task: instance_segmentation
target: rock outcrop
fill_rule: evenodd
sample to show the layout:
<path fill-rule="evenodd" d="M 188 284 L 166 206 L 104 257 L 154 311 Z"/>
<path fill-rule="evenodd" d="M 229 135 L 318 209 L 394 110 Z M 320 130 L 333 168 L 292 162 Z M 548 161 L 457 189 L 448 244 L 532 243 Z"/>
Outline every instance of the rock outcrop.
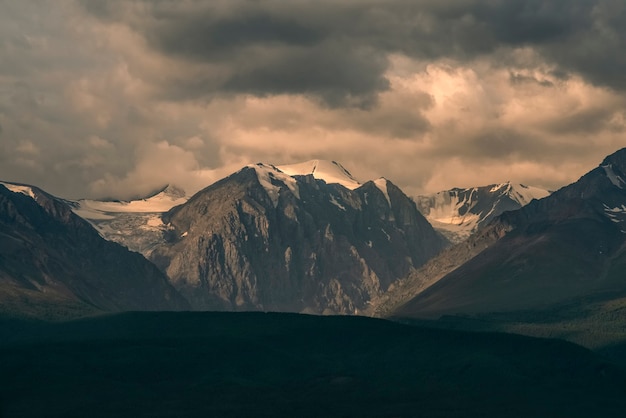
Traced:
<path fill-rule="evenodd" d="M 185 204 L 174 208 L 162 218 L 169 229 L 167 242 L 153 251 L 151 258 L 170 278 L 172 284 L 198 309 L 235 310 L 254 310 L 354 314 L 366 309 L 372 298 L 387 290 L 391 283 L 423 264 L 446 246 L 448 242 L 437 233 L 417 210 L 413 201 L 388 180 L 370 181 L 351 190 L 339 184 L 329 184 L 310 175 L 290 176 L 273 166 L 260 164 L 247 167 L 199 192 Z"/>

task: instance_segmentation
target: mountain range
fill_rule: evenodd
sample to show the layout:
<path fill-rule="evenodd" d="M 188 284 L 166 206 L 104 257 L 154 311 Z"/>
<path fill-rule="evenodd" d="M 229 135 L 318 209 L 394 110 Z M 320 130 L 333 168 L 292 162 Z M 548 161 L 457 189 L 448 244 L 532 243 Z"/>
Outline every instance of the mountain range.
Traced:
<path fill-rule="evenodd" d="M 549 195 L 549 191 L 536 187 L 508 182 L 479 187 L 465 188 L 455 188 L 428 195 L 420 195 L 415 198 L 418 210 L 425 216 L 434 228 L 443 234 L 452 242 L 458 243 L 466 239 L 473 233 L 487 224 L 493 219 L 504 212 L 516 210 L 528 204 L 534 199 L 540 199 Z"/>
<path fill-rule="evenodd" d="M 169 283 L 167 277 L 143 257 L 117 244 L 104 239 L 84 220 L 75 214 L 65 202 L 35 187 L 9 183 L 0 183 L 0 311 L 6 314 L 15 314 L 25 316 L 70 316 L 103 311 L 154 310 L 188 309 L 189 305 Z"/>
<path fill-rule="evenodd" d="M 624 289 L 620 269 L 626 261 L 624 243 L 626 214 L 624 150 L 619 150 L 578 181 L 555 192 L 509 183 L 446 191 L 412 200 L 386 178 L 361 183 L 337 162 L 320 160 L 281 166 L 251 164 L 189 197 L 172 185 L 136 201 L 64 201 L 31 186 L 5 183 L 5 207 L 4 236 L 24 236 L 14 230 L 25 222 L 15 221 L 36 210 L 59 218 L 90 236 L 82 242 L 117 241 L 131 250 L 141 252 L 150 262 L 132 255 L 158 274 L 166 285 L 156 293 L 184 300 L 188 307 L 199 310 L 250 310 L 379 315 L 406 318 L 437 318 L 443 315 L 481 315 L 499 312 L 517 312 L 565 306 L 584 299 L 609 300 L 620 297 Z M 11 262 L 12 247 L 5 241 L 2 266 L 13 287 L 45 279 L 25 280 L 27 267 Z M 65 294 L 99 309 L 125 309 L 119 306 L 73 288 Z M 420 210 L 439 228 L 445 220 L 459 243 L 452 245 L 426 221 Z M 45 238 L 29 238 L 46 260 L 51 259 Z M 92 249 L 86 248 L 72 259 L 81 261 Z M 29 227 L 41 235 L 46 231 Z M 32 272 L 47 271 L 37 266 Z M 89 220 L 91 226 L 74 214 Z M 23 201 L 17 209 L 15 199 Z"/>
<path fill-rule="evenodd" d="M 86 235 L 80 252 L 67 251 L 66 264 L 75 263 L 70 269 L 84 272 L 90 260 L 122 270 L 128 263 L 123 257 L 112 263 L 98 246 L 104 242 L 111 248 L 122 249 L 111 241 L 119 243 L 131 250 L 125 252 L 155 271 L 154 264 L 161 269 L 160 278 L 182 295 L 194 310 L 265 310 L 299 312 L 356 314 L 365 311 L 372 300 L 385 292 L 392 283 L 423 264 L 448 245 L 447 240 L 437 233 L 417 210 L 414 202 L 392 183 L 383 178 L 361 184 L 339 163 L 319 159 L 303 163 L 277 167 L 260 163 L 248 166 L 188 198 L 182 190 L 170 185 L 143 199 L 128 201 L 62 200 L 33 187 L 6 183 L 10 197 L 27 201 L 32 210 L 40 210 L 42 200 L 36 196 L 44 195 Z M 73 296 L 106 310 L 106 304 L 86 291 Z M 40 258 L 47 257 L 52 248 L 42 247 Z M 153 265 L 132 252 L 141 252 Z M 102 283 L 102 287 L 113 286 L 114 281 Z M 110 309 L 123 308 L 112 301 Z M 106 293 L 95 286 L 94 293 Z M 4 224 L 10 234 L 11 222 Z M 126 309 L 141 309 L 131 304 Z"/>
<path fill-rule="evenodd" d="M 509 183 L 448 191 L 412 199 L 386 178 L 360 182 L 337 162 L 317 160 L 282 166 L 251 164 L 189 197 L 172 185 L 135 201 L 62 200 L 33 186 L 0 182 L 0 359 L 0 415 L 34 416 L 49 415 L 137 416 L 138 408 L 155 416 L 192 415 L 284 415 L 364 416 L 415 415 L 428 416 L 554 416 L 622 416 L 626 378 L 618 364 L 626 367 L 626 149 L 621 149 L 572 184 L 554 192 Z M 380 316 L 402 324 L 377 319 L 293 315 L 284 312 Z M 596 353 L 566 342 L 523 337 L 509 333 L 565 339 L 593 349 Z M 284 313 L 165 312 L 161 311 L 276 311 Z M 466 331 L 506 331 L 471 334 Z M 329 411 L 327 402 L 341 407 Z M 37 318 L 64 322 L 32 321 Z M 124 311 L 156 311 L 118 314 Z"/>
<path fill-rule="evenodd" d="M 620 330 L 626 318 L 623 311 L 626 294 L 626 174 L 626 148 L 607 157 L 600 165 L 573 183 L 540 200 L 533 201 L 519 210 L 503 213 L 465 242 L 448 249 L 425 265 L 419 276 L 405 281 L 401 291 L 381 304 L 384 315 L 408 318 L 438 318 L 448 315 L 482 318 L 508 318 L 516 324 L 533 322 L 534 333 L 539 327 L 555 329 L 551 321 L 570 330 L 569 334 L 586 332 L 586 339 L 594 330 L 587 321 L 592 309 L 595 318 L 610 318 Z M 614 340 L 623 340 L 622 332 L 612 329 Z M 574 329 L 573 322 L 587 326 L 586 330 Z M 469 257 L 458 256 L 469 252 Z"/>

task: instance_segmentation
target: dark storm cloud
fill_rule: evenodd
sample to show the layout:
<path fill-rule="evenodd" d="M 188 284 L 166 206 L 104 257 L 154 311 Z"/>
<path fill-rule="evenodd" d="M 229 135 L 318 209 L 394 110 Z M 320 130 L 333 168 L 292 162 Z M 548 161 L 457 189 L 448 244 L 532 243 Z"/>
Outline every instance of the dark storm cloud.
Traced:
<path fill-rule="evenodd" d="M 621 0 L 185 0 L 123 0 L 0 1 L 0 179 L 37 184 L 64 197 L 135 195 L 193 175 L 199 188 L 251 162 L 287 163 L 316 158 L 338 159 L 364 179 L 384 175 L 413 188 L 428 187 L 431 192 L 457 185 L 479 184 L 516 178 L 558 187 L 624 144 L 626 121 L 625 1 Z"/>
<path fill-rule="evenodd" d="M 269 94 L 298 93 L 320 96 L 331 104 L 338 104 L 348 98 L 370 98 L 389 87 L 383 75 L 387 67 L 387 54 L 398 53 L 419 59 L 448 58 L 466 60 L 507 48 L 529 46 L 535 48 L 546 61 L 555 63 L 561 73 L 578 72 L 596 84 L 626 90 L 626 55 L 618 53 L 626 48 L 626 8 L 622 0 L 513 0 L 471 1 L 465 0 L 331 1 L 257 1 L 235 0 L 227 2 L 196 1 L 175 3 L 166 1 L 102 2 L 84 1 L 86 10 L 104 20 L 122 22 L 143 36 L 155 51 L 192 62 L 219 65 L 221 70 L 217 76 L 208 71 L 204 79 L 186 83 L 179 80 L 171 85 L 176 90 L 167 93 L 177 98 L 211 95 L 217 92 L 246 92 L 261 96 Z"/>
<path fill-rule="evenodd" d="M 149 39 L 165 51 L 172 54 L 187 55 L 201 59 L 218 60 L 228 58 L 233 48 L 239 48 L 254 44 L 276 43 L 294 46 L 309 46 L 317 44 L 325 37 L 321 29 L 316 29 L 302 25 L 295 21 L 282 18 L 274 17 L 261 11 L 258 15 L 235 17 L 229 17 L 221 21 L 209 23 L 205 16 L 193 17 L 186 26 L 174 25 L 166 25 L 163 32 L 152 33 Z"/>
<path fill-rule="evenodd" d="M 442 158 L 451 155 L 461 156 L 475 162 L 501 159 L 506 160 L 514 160 L 521 155 L 536 155 L 538 160 L 545 159 L 550 159 L 554 152 L 558 148 L 557 144 L 546 144 L 544 140 L 533 135 L 515 128 L 497 126 L 467 135 L 463 142 L 451 141 L 439 144 L 438 148 L 433 153 L 433 157 Z"/>
<path fill-rule="evenodd" d="M 259 58 L 255 67 L 235 72 L 221 87 L 225 91 L 237 93 L 250 93 L 262 96 L 269 94 L 289 93 L 294 94 L 320 94 L 329 105 L 340 105 L 353 98 L 358 99 L 354 104 L 366 106 L 374 100 L 374 93 L 387 89 L 388 83 L 382 76 L 387 62 L 367 49 L 353 49 L 348 45 L 333 45 L 320 48 L 312 48 L 306 51 L 300 50 L 286 51 L 276 58 L 270 59 Z"/>
<path fill-rule="evenodd" d="M 521 85 L 529 83 L 534 83 L 544 87 L 554 87 L 554 83 L 548 80 L 540 80 L 535 77 L 530 76 L 522 74 L 514 73 L 510 73 L 510 82 L 513 84 Z"/>
<path fill-rule="evenodd" d="M 611 122 L 619 113 L 621 109 L 612 109 L 604 107 L 591 107 L 570 115 L 566 115 L 561 118 L 550 121 L 545 128 L 548 132 L 559 135 L 564 134 L 583 134 L 592 135 L 596 132 L 613 129 Z M 614 128 L 623 131 L 623 127 L 617 126 Z"/>

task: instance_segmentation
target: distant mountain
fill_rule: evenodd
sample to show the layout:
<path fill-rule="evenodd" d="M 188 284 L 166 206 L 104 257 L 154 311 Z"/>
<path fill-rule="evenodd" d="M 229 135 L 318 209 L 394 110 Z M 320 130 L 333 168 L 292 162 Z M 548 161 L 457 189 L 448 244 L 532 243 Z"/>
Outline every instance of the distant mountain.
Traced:
<path fill-rule="evenodd" d="M 436 233 L 416 208 L 414 202 L 391 182 L 381 179 L 360 184 L 339 163 L 316 160 L 305 163 L 279 167 L 263 164 L 250 165 L 197 193 L 185 204 L 175 207 L 163 216 L 163 224 L 168 225 L 167 242 L 155 248 L 150 258 L 167 273 L 173 285 L 198 309 L 241 310 L 263 310 L 322 313 L 358 313 L 367 307 L 370 300 L 386 290 L 391 283 L 427 261 L 447 245 L 446 240 Z"/>
<path fill-rule="evenodd" d="M 115 243 L 104 240 L 88 223 L 73 213 L 69 205 L 63 201 L 35 187 L 4 182 L 0 184 L 0 312 L 11 315 L 42 316 L 64 316 L 99 311 L 152 310 L 186 309 L 189 305 L 169 284 L 166 277 L 153 265 L 139 254 L 131 252 Z"/>
<path fill-rule="evenodd" d="M 283 165 L 277 166 L 278 169 L 289 176 L 304 175 L 311 175 L 317 179 L 323 180 L 328 184 L 339 184 L 351 190 L 358 187 L 362 184 L 352 176 L 352 174 L 339 163 L 335 161 L 315 160 L 311 160 L 305 162 L 288 165 Z"/>
<path fill-rule="evenodd" d="M 422 195 L 415 198 L 418 210 L 426 217 L 433 227 L 442 233 L 453 242 L 457 243 L 463 241 L 472 233 L 483 226 L 488 224 L 492 219 L 506 211 L 516 210 L 528 204 L 534 199 L 540 199 L 548 196 L 550 192 L 540 188 L 507 182 L 505 183 L 464 189 L 456 188 L 429 195 Z"/>
<path fill-rule="evenodd" d="M 606 158 L 599 166 L 574 183 L 557 191 L 543 199 L 533 201 L 519 210 L 503 213 L 479 234 L 443 253 L 440 257 L 452 257 L 464 248 L 478 248 L 468 261 L 463 260 L 454 266 L 454 259 L 449 259 L 451 266 L 441 270 L 433 269 L 441 278 L 432 279 L 427 272 L 413 283 L 426 282 L 431 286 L 418 290 L 415 297 L 391 312 L 393 316 L 436 317 L 446 314 L 473 314 L 554 309 L 567 305 L 615 300 L 626 297 L 626 170 L 626 149 L 622 149 Z M 443 260 L 438 257 L 430 263 L 444 265 Z M 412 289 L 404 288 L 405 297 Z M 484 240 L 491 233 L 494 239 Z M 485 245 L 476 244 L 482 239 Z"/>
<path fill-rule="evenodd" d="M 168 228 L 161 222 L 161 215 L 175 206 L 185 203 L 188 199 L 184 190 L 173 185 L 169 185 L 144 198 L 128 201 L 109 200 L 105 201 L 91 200 L 85 199 L 69 202 L 72 207 L 73 212 L 89 222 L 96 228 L 102 237 L 123 245 L 133 251 L 139 252 L 148 257 L 154 248 L 163 242 L 164 231 Z"/>

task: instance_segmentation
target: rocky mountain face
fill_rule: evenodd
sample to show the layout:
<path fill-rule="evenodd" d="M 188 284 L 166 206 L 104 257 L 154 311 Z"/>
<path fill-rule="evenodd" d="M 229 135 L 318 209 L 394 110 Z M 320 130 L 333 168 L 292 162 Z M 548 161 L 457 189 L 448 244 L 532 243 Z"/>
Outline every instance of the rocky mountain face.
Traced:
<path fill-rule="evenodd" d="M 549 195 L 549 191 L 540 188 L 507 182 L 506 183 L 462 189 L 456 188 L 429 195 L 422 195 L 415 198 L 418 210 L 425 216 L 435 229 L 443 234 L 454 243 L 458 243 L 466 239 L 473 233 L 490 222 L 494 218 L 507 211 L 516 210 L 528 204 L 534 199 L 540 199 Z"/>
<path fill-rule="evenodd" d="M 245 168 L 199 192 L 186 203 L 174 208 L 163 216 L 163 221 L 168 227 L 167 242 L 153 250 L 151 259 L 166 272 L 174 286 L 198 309 L 283 311 L 325 313 L 358 313 L 367 307 L 371 299 L 385 291 L 391 283 L 423 264 L 447 245 L 446 239 L 436 233 L 416 208 L 414 202 L 392 183 L 384 179 L 360 185 L 356 182 L 343 185 L 316 179 L 315 174 L 297 175 L 304 167 L 291 167 L 291 176 L 273 166 L 257 164 Z M 326 167 L 335 170 L 340 166 L 331 164 Z"/>
<path fill-rule="evenodd" d="M 184 309 L 190 307 L 156 267 L 139 254 L 131 252 L 115 243 L 104 240 L 86 221 L 75 215 L 67 204 L 35 187 L 0 182 L 0 299 L 1 311 L 9 314 L 16 313 L 39 316 L 51 314 L 45 310 L 60 312 L 68 308 L 84 312 L 93 311 L 161 310 Z"/>
<path fill-rule="evenodd" d="M 595 301 L 622 298 L 626 293 L 626 198 L 626 149 L 622 149 L 604 160 L 599 166 L 574 183 L 555 192 L 547 198 L 533 201 L 519 210 L 504 213 L 495 219 L 488 228 L 505 231 L 501 237 L 476 251 L 476 255 L 455 265 L 434 281 L 425 274 L 421 280 L 431 283 L 429 287 L 415 291 L 412 299 L 392 311 L 391 316 L 436 317 L 445 314 L 475 314 L 491 312 L 505 312 L 552 308 L 582 300 Z M 472 247 L 482 238 L 478 233 L 461 246 Z M 410 294 L 412 289 L 405 289 L 405 295 Z M 458 246 L 448 251 L 460 251 Z"/>

